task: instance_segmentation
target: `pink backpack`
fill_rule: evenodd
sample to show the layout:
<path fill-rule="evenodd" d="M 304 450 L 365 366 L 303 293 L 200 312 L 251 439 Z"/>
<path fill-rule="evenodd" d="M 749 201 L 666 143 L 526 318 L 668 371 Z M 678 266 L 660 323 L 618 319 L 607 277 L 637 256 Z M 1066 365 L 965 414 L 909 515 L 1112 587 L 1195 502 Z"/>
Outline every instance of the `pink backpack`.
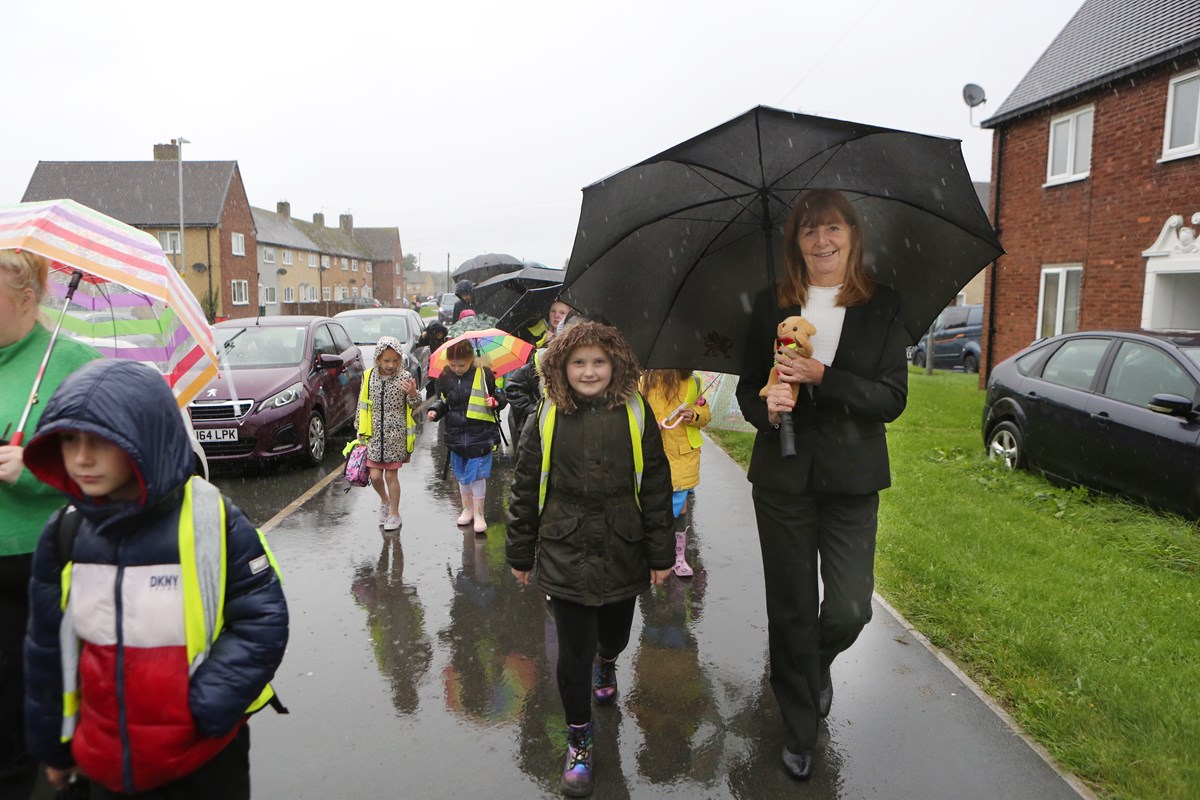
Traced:
<path fill-rule="evenodd" d="M 350 451 L 344 470 L 343 478 L 350 487 L 366 487 L 370 482 L 370 471 L 366 462 L 367 458 L 367 447 L 362 444 L 355 444 Z"/>

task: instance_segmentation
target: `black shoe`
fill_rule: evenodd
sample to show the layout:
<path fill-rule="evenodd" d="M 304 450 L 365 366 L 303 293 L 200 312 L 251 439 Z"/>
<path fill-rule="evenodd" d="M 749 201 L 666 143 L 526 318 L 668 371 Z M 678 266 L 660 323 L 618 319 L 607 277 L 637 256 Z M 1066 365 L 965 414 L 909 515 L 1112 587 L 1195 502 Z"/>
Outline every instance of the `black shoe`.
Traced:
<path fill-rule="evenodd" d="M 812 763 L 812 753 L 810 749 L 794 755 L 785 745 L 782 751 L 782 762 L 785 770 L 791 778 L 802 781 L 810 778 Z"/>
<path fill-rule="evenodd" d="M 830 713 L 833 697 L 833 690 L 830 673 L 828 671 L 823 674 L 821 687 L 818 698 L 818 715 L 822 719 L 826 718 Z"/>

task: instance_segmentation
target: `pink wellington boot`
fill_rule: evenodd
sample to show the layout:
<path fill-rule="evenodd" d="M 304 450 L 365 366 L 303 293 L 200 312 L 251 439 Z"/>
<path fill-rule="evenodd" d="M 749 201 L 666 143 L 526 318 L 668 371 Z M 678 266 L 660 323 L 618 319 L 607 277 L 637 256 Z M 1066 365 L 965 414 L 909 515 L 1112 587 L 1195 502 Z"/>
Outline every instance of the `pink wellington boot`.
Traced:
<path fill-rule="evenodd" d="M 690 526 L 681 531 L 675 531 L 676 545 L 675 549 L 676 559 L 673 569 L 675 575 L 679 577 L 691 577 L 693 574 L 693 570 L 687 562 L 685 556 L 687 537 Z"/>

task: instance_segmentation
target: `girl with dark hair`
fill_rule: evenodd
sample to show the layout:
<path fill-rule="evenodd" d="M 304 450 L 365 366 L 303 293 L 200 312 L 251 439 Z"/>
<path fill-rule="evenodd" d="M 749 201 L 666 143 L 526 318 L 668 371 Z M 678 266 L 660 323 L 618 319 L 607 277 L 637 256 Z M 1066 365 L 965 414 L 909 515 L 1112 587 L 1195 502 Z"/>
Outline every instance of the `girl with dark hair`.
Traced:
<path fill-rule="evenodd" d="M 906 336 L 900 317 L 900 297 L 893 289 L 871 281 L 863 266 L 862 222 L 850 201 L 838 191 L 815 190 L 798 199 L 785 226 L 785 274 L 776 288 L 760 293 L 755 302 L 737 394 L 745 418 L 758 429 L 748 470 L 764 566 L 772 688 L 785 722 L 784 770 L 797 781 L 809 778 L 820 719 L 829 715 L 833 696 L 831 666 L 836 656 L 851 646 L 871 616 L 874 559 L 879 491 L 891 485 L 885 426 L 904 410 L 907 395 Z M 777 321 L 800 313 L 816 327 L 811 358 L 782 347 L 772 356 Z M 792 412 L 796 456 L 781 457 L 780 423 L 783 412 Z M 758 395 L 773 365 L 781 378 L 763 398 Z M 801 387 L 794 401 L 792 387 Z"/>
<path fill-rule="evenodd" d="M 582 323 L 555 336 L 541 361 L 545 396 L 522 436 L 509 511 L 507 560 L 517 581 L 527 586 L 536 561 L 538 587 L 551 598 L 559 644 L 557 682 L 568 725 L 568 747 L 560 787 L 568 796 L 584 796 L 592 792 L 592 703 L 613 704 L 617 697 L 616 660 L 628 643 L 637 596 L 651 585 L 663 584 L 674 560 L 670 510 L 670 474 L 658 429 L 646 402 L 637 391 L 639 364 L 625 339 L 615 328 L 597 323 Z"/>

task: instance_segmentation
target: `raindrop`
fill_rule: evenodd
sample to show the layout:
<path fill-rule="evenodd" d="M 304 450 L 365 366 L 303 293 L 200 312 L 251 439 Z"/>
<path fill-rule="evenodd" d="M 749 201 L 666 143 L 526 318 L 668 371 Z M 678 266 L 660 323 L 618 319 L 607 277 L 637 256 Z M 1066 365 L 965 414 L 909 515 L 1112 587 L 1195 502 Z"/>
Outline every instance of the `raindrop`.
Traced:
<path fill-rule="evenodd" d="M 794 145 L 793 141 L 791 137 L 788 137 L 787 140 L 789 148 L 793 148 L 794 150 Z"/>
<path fill-rule="evenodd" d="M 674 258 L 674 253 L 673 248 L 668 248 L 668 254 L 669 258 Z"/>

